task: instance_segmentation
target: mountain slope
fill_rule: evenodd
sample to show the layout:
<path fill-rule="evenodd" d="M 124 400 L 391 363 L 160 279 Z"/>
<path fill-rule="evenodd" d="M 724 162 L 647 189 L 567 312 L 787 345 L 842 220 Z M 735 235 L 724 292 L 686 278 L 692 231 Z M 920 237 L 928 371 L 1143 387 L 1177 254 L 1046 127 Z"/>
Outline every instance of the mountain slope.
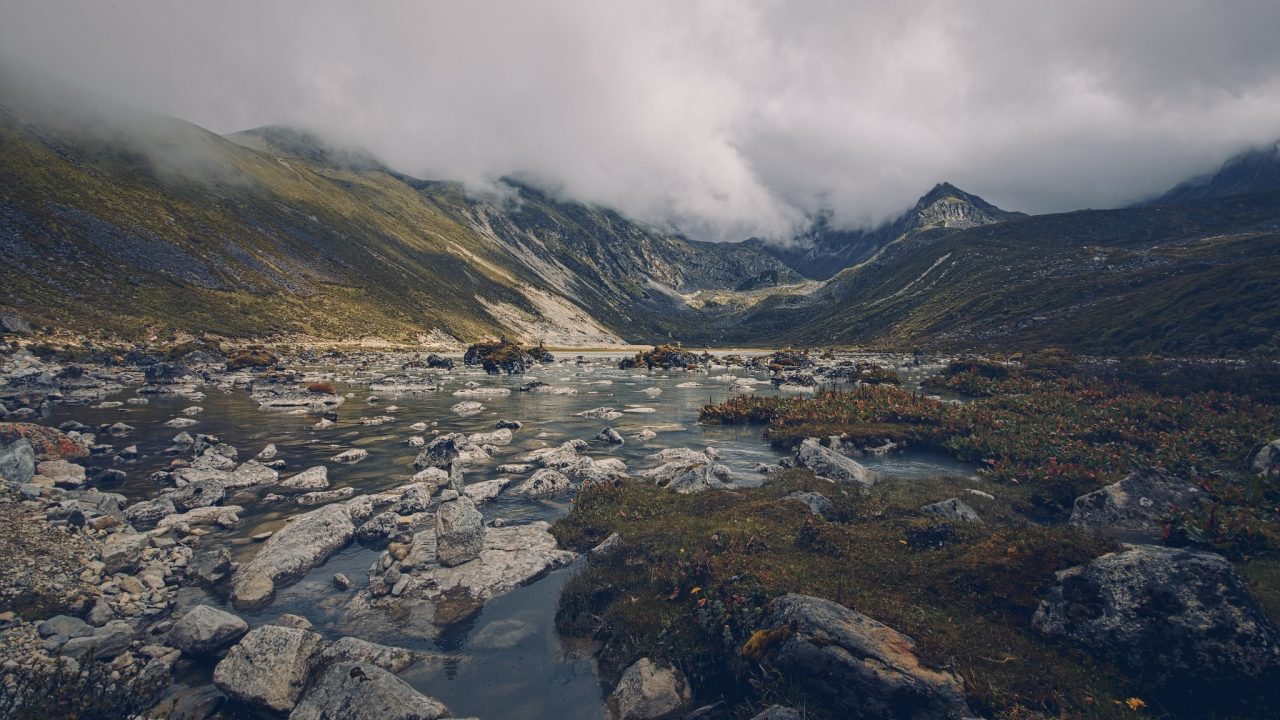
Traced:
<path fill-rule="evenodd" d="M 790 267 L 809 278 L 827 279 L 844 269 L 866 260 L 888 244 L 905 236 L 936 229 L 965 229 L 1025 217 L 1023 213 L 1005 211 L 948 183 L 940 183 L 919 199 L 915 206 L 895 219 L 875 229 L 839 230 L 830 228 L 825 220 L 821 220 L 808 232 L 789 245 L 780 246 L 753 240 L 748 242 L 772 254 Z"/>
<path fill-rule="evenodd" d="M 1191 179 L 1179 184 L 1161 196 L 1142 204 L 1149 205 L 1172 205 L 1213 198 L 1219 198 L 1248 193 L 1280 191 L 1280 141 L 1269 146 L 1248 150 L 1229 159 L 1215 172 Z"/>
<path fill-rule="evenodd" d="M 455 185 L 419 181 L 390 171 L 364 152 L 341 149 L 293 129 L 265 128 L 224 138 L 190 124 L 119 106 L 29 69 L 3 62 L 0 72 L 0 269 L 0 304 L 42 324 L 145 337 L 154 328 L 212 332 L 236 336 L 298 335 L 472 340 L 502 334 L 557 343 L 592 344 L 665 338 L 687 310 L 676 289 L 734 285 L 747 276 L 789 273 L 778 261 L 755 249 L 695 244 L 630 222 L 615 213 L 557 201 L 524 186 L 514 210 L 467 199 Z M 634 288 L 649 286 L 659 298 L 649 304 L 632 305 Z"/>

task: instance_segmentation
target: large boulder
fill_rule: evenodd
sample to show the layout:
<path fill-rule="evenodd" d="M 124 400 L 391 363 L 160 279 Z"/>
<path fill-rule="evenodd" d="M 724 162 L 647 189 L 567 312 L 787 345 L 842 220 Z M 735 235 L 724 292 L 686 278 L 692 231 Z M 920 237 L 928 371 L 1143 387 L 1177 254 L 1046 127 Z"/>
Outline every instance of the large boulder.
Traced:
<path fill-rule="evenodd" d="M 321 490 L 329 487 L 328 471 L 326 466 L 321 465 L 309 468 L 279 482 L 279 487 L 294 490 Z"/>
<path fill-rule="evenodd" d="M 1110 661 L 1156 685 L 1226 682 L 1273 677 L 1280 668 L 1280 634 L 1252 598 L 1228 560 L 1216 554 L 1155 546 L 1132 546 L 1125 550 L 1103 555 L 1086 564 L 1058 572 L 1056 585 L 1051 588 L 1034 615 L 1033 625 L 1044 634 L 1064 639 Z"/>
<path fill-rule="evenodd" d="M 1070 523 L 1082 527 L 1103 530 L 1125 531 L 1151 536 L 1159 536 L 1164 523 L 1176 509 L 1189 507 L 1201 494 L 1200 489 L 1187 480 L 1152 469 L 1144 469 L 1133 472 L 1120 481 L 1079 497 L 1075 500 Z"/>
<path fill-rule="evenodd" d="M 437 561 L 442 565 L 448 567 L 456 566 L 479 557 L 484 547 L 485 530 L 482 516 L 468 496 L 463 496 L 453 500 L 442 503 L 437 510 L 436 521 Z"/>
<path fill-rule="evenodd" d="M 179 649 L 186 655 L 203 655 L 214 654 L 234 643 L 248 632 L 248 624 L 241 618 L 225 611 L 202 604 L 192 608 L 179 620 L 172 627 L 169 634 L 169 644 Z"/>
<path fill-rule="evenodd" d="M 981 519 L 974 509 L 958 498 L 953 498 L 925 505 L 920 508 L 922 512 L 928 513 L 954 522 L 981 523 Z"/>
<path fill-rule="evenodd" d="M 615 720 L 656 720 L 669 717 L 690 704 L 691 698 L 688 682 L 679 670 L 669 665 L 656 663 L 648 658 L 642 658 L 626 669 L 609 699 L 609 708 Z"/>
<path fill-rule="evenodd" d="M 289 716 L 290 720 L 433 720 L 451 715 L 448 708 L 439 701 L 420 693 L 388 671 L 372 663 L 360 662 L 339 662 L 328 667 L 313 684 L 304 697 Z"/>
<path fill-rule="evenodd" d="M 213 683 L 227 695 L 241 702 L 282 714 L 293 710 L 324 647 L 324 640 L 319 634 L 300 629 L 271 625 L 266 625 L 253 630 L 243 637 L 216 666 L 213 676 Z"/>
<path fill-rule="evenodd" d="M 915 654 L 915 642 L 909 637 L 862 614 L 831 601 L 791 593 L 775 600 L 764 628 L 753 635 L 743 649 L 743 654 L 781 674 L 782 679 L 799 685 L 816 702 L 833 709 L 833 715 L 848 718 L 908 718 L 918 720 L 959 718 L 968 714 L 961 681 L 951 673 L 926 667 Z"/>
<path fill-rule="evenodd" d="M 408 649 L 378 644 L 357 638 L 348 636 L 335 641 L 322 652 L 320 659 L 321 665 L 326 666 L 338 663 L 369 663 L 393 673 L 399 673 L 417 661 L 421 655 Z"/>
<path fill-rule="evenodd" d="M 301 515 L 268 539 L 254 558 L 240 566 L 232 577 L 231 598 L 237 607 L 255 607 L 266 603 L 274 594 L 277 584 L 295 579 L 323 562 L 334 552 L 350 542 L 355 531 L 349 508 L 344 504 L 333 504 Z"/>
<path fill-rule="evenodd" d="M 509 494 L 532 498 L 541 498 L 552 497 L 568 491 L 572 488 L 572 483 L 567 476 L 556 470 L 548 468 L 540 469 L 518 486 L 511 490 Z"/>
<path fill-rule="evenodd" d="M 814 475 L 838 483 L 867 487 L 875 483 L 875 474 L 854 460 L 821 445 L 817 439 L 809 438 L 801 443 L 796 455 L 796 462 L 799 466 L 809 469 Z"/>
<path fill-rule="evenodd" d="M 0 443 L 11 444 L 23 438 L 28 440 L 36 456 L 45 459 L 64 459 L 68 460 L 86 458 L 90 455 L 89 450 L 81 443 L 59 430 L 32 423 L 10 422 L 0 422 Z"/>

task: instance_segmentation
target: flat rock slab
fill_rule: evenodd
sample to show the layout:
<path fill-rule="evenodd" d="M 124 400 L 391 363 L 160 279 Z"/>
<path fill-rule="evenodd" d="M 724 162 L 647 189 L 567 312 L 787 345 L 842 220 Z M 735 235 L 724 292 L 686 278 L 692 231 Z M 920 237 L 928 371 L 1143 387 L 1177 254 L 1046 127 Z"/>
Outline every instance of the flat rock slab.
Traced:
<path fill-rule="evenodd" d="M 226 694 L 242 702 L 279 713 L 289 713 L 294 707 L 302 693 L 324 647 L 324 640 L 320 635 L 301 629 L 267 625 L 252 630 L 230 649 L 225 658 L 214 668 L 213 683 Z"/>
<path fill-rule="evenodd" d="M 420 693 L 388 671 L 372 663 L 357 663 L 341 662 L 331 666 L 322 673 L 290 716 L 290 720 L 390 720 L 394 719 L 435 720 L 451 715 L 448 709 L 442 702 Z"/>
<path fill-rule="evenodd" d="M 322 563 L 334 552 L 350 542 L 355 532 L 350 510 L 345 504 L 326 506 L 299 516 L 267 540 L 254 558 L 240 566 L 232 577 L 231 598 L 237 607 L 255 607 L 266 603 L 273 595 L 278 584 L 297 578 Z"/>

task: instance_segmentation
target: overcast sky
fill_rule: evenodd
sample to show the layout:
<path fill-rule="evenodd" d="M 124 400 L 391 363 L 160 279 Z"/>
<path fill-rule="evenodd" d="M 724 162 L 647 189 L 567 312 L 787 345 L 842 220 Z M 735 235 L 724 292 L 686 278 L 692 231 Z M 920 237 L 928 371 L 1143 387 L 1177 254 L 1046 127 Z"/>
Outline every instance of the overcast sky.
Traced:
<path fill-rule="evenodd" d="M 477 188 L 506 173 L 523 173 L 560 188 L 567 196 L 617 207 L 626 213 L 709 239 L 786 236 L 818 210 L 829 210 L 844 226 L 876 222 L 909 206 L 935 183 L 946 179 L 1005 208 L 1036 212 L 1115 206 L 1149 196 L 1249 145 L 1280 139 L 1280 1 L 1245 1 L 893 2 L 814 1 L 636 2 L 317 2 L 0 0 L 0 50 L 130 103 L 226 132 L 272 123 L 296 124 L 363 145 L 396 168 L 421 177 L 463 180 Z"/>

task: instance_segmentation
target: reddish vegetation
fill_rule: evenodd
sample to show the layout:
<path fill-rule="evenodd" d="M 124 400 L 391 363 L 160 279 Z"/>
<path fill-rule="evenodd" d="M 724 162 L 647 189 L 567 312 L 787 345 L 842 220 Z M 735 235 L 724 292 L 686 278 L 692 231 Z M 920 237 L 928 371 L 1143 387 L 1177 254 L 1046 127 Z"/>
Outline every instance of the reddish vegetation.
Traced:
<path fill-rule="evenodd" d="M 310 383 L 306 388 L 308 392 L 318 394 L 335 394 L 335 389 L 332 384 L 325 382 Z"/>

